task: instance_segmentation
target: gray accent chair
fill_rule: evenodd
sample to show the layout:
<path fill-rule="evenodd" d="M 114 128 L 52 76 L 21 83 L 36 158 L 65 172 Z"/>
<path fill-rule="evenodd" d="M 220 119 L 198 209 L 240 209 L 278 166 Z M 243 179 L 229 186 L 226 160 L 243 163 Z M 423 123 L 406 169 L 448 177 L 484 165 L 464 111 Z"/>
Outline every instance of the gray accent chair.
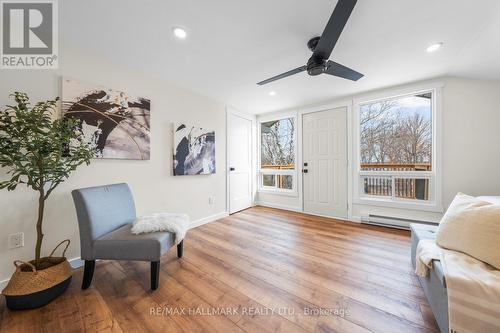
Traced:
<path fill-rule="evenodd" d="M 442 265 L 439 260 L 433 260 L 433 266 L 426 278 L 418 277 L 441 332 L 449 332 L 448 311 L 448 302 L 446 282 Z M 411 224 L 411 258 L 413 267 L 415 268 L 415 258 L 418 242 L 423 239 L 435 239 L 438 226 L 433 226 L 421 224 Z"/>
<path fill-rule="evenodd" d="M 79 227 L 81 250 L 81 259 L 85 261 L 84 274 L 82 289 L 86 289 L 90 286 L 95 266 L 95 260 L 99 259 L 108 260 L 118 260 L 147 261 L 151 262 L 151 289 L 156 291 L 159 281 L 160 259 L 175 243 L 173 234 L 168 232 L 158 232 L 136 235 L 131 233 L 132 224 L 136 217 L 136 211 L 133 197 L 127 183 L 109 185 L 79 189 L 72 191 L 72 195 L 76 209 Z M 177 245 L 177 254 L 180 259 L 183 254 L 183 241 Z"/>

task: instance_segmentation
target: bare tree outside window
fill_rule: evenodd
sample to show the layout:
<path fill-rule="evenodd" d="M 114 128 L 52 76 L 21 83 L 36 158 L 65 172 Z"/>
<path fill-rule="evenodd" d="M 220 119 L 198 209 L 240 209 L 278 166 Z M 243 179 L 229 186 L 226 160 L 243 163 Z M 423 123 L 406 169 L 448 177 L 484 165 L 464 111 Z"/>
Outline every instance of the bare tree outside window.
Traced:
<path fill-rule="evenodd" d="M 294 118 L 288 118 L 279 120 L 261 123 L 261 168 L 270 168 L 274 169 L 279 167 L 294 168 L 295 155 L 294 154 L 295 149 L 294 134 Z"/>
<path fill-rule="evenodd" d="M 432 114 L 431 93 L 419 95 L 361 105 L 360 114 L 360 147 L 362 164 L 393 164 L 397 166 L 403 164 L 427 164 L 431 165 L 432 137 Z"/>
<path fill-rule="evenodd" d="M 432 93 L 426 93 L 363 104 L 360 107 L 360 170 L 369 171 L 432 171 Z M 365 177 L 364 182 L 364 194 L 383 196 L 392 196 L 394 186 L 394 196 L 403 198 L 427 200 L 429 183 L 427 179 L 396 178 L 394 184 L 391 178 L 383 177 Z"/>
<path fill-rule="evenodd" d="M 288 170 L 295 170 L 295 136 L 294 138 L 295 129 L 294 118 L 288 118 L 261 123 L 261 169 Z M 276 186 L 277 188 L 290 190 L 293 189 L 293 175 L 276 175 L 276 182 L 274 182 L 274 178 L 269 175 L 263 175 L 263 186 Z"/>

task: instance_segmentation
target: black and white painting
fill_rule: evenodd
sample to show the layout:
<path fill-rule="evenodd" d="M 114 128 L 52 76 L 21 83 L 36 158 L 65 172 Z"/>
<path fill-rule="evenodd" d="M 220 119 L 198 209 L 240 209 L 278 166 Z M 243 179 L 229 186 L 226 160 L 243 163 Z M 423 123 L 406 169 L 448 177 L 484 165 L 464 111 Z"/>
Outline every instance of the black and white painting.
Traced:
<path fill-rule="evenodd" d="M 215 131 L 185 124 L 174 124 L 174 163 L 173 167 L 175 176 L 186 175 L 190 175 L 211 174 L 215 173 L 216 168 L 215 155 Z"/>
<path fill-rule="evenodd" d="M 95 147 L 97 158 L 150 160 L 150 100 L 144 98 L 132 96 L 124 92 L 69 79 L 63 79 L 62 104 L 62 109 L 64 116 L 79 119 L 80 123 L 79 129 L 85 142 Z"/>

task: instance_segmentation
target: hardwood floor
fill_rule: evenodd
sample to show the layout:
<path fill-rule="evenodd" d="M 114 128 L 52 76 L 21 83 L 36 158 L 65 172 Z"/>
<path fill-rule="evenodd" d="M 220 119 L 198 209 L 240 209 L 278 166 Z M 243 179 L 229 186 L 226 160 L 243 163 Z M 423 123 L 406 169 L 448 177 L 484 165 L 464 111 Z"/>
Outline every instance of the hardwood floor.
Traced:
<path fill-rule="evenodd" d="M 186 237 L 184 258 L 177 259 L 174 248 L 161 259 L 160 287 L 154 292 L 149 290 L 149 264 L 140 262 L 97 262 L 93 285 L 85 291 L 80 290 L 83 269 L 76 270 L 71 287 L 63 296 L 43 308 L 28 311 L 12 312 L 6 309 L 4 299 L 0 302 L 0 332 L 288 332 L 438 332 L 436 323 L 418 281 L 411 269 L 409 232 L 369 226 L 262 207 L 255 207 L 190 231 Z"/>

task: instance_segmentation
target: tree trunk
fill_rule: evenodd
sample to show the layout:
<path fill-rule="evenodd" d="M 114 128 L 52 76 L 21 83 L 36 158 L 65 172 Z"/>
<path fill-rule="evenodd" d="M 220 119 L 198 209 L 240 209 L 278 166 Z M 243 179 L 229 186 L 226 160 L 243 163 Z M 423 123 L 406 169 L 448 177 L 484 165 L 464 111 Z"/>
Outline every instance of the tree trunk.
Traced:
<path fill-rule="evenodd" d="M 41 249 L 43 237 L 42 226 L 44 210 L 45 202 L 45 194 L 43 190 L 40 190 L 39 203 L 38 214 L 38 218 L 36 227 L 37 231 L 37 240 L 35 250 L 35 258 L 36 260 L 40 259 Z"/>

